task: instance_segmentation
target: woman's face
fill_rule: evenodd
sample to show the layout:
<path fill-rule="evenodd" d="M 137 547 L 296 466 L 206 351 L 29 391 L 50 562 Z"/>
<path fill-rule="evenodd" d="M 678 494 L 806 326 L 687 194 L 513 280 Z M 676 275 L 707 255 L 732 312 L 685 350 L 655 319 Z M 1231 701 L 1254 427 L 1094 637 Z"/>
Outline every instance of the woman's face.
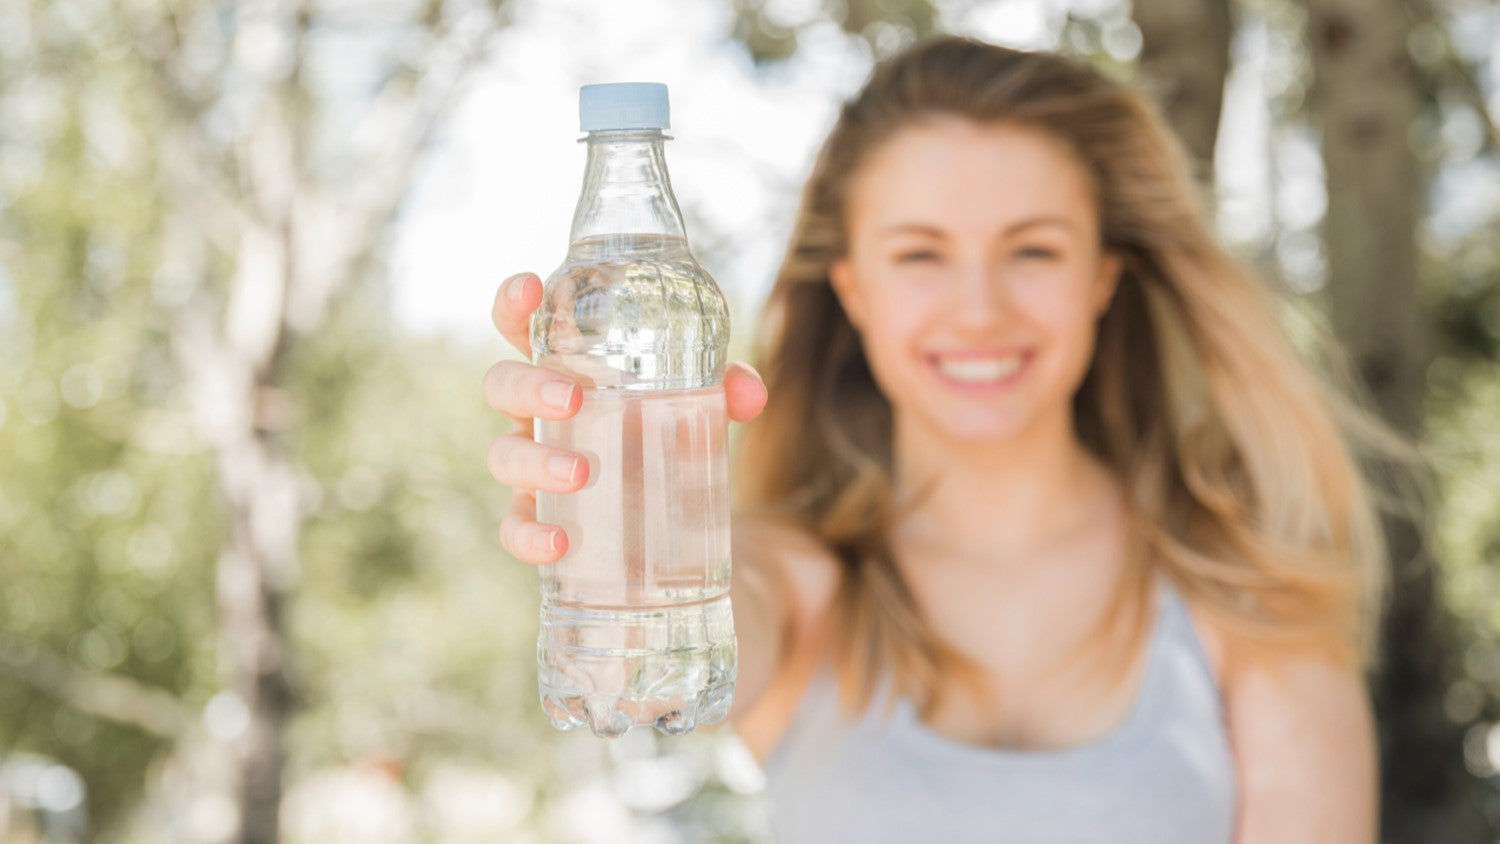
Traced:
<path fill-rule="evenodd" d="M 1070 403 L 1091 359 L 1097 317 L 1104 312 L 1119 274 L 1119 259 L 1101 250 L 1097 209 L 1087 172 L 1066 146 L 1035 129 L 1004 125 L 981 126 L 953 117 L 904 129 L 874 151 L 855 176 L 848 199 L 849 253 L 832 267 L 831 279 L 847 314 L 859 330 L 875 380 L 892 404 L 899 423 L 970 444 L 1013 437 L 1036 424 L 1071 424 Z"/>

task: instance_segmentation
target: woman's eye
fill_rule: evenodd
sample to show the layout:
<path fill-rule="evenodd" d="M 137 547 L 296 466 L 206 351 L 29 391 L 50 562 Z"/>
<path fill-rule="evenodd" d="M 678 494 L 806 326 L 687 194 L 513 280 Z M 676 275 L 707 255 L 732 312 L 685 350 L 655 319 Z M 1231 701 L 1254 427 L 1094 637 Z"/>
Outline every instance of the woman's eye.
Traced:
<path fill-rule="evenodd" d="M 1034 246 L 1024 247 L 1017 251 L 1017 257 L 1025 259 L 1051 260 L 1055 259 L 1059 256 L 1056 251 L 1046 247 Z"/>
<path fill-rule="evenodd" d="M 938 257 L 936 253 L 928 250 L 923 250 L 899 254 L 896 259 L 898 263 L 911 263 L 933 261 L 937 260 Z"/>

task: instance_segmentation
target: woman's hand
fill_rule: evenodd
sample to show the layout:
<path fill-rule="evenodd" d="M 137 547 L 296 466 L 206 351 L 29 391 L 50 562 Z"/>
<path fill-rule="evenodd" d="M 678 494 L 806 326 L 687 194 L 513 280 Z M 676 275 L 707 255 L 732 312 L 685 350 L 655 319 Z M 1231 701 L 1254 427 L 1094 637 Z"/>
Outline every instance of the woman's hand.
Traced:
<path fill-rule="evenodd" d="M 568 549 L 568 539 L 561 527 L 536 522 L 535 491 L 575 492 L 587 482 L 588 462 L 579 453 L 548 447 L 533 441 L 533 419 L 562 420 L 577 414 L 583 397 L 579 385 L 563 374 L 519 361 L 500 361 L 487 370 L 483 383 L 485 397 L 493 409 L 512 418 L 512 432 L 496 439 L 488 450 L 487 465 L 494 479 L 513 489 L 512 500 L 499 528 L 501 545 L 518 559 L 533 564 L 553 563 Z M 505 280 L 498 289 L 491 316 L 498 331 L 522 354 L 530 357 L 529 320 L 542 298 L 542 283 L 534 273 L 520 273 Z M 748 364 L 730 363 L 724 379 L 728 417 L 735 422 L 747 422 L 759 414 L 766 401 L 766 391 L 757 373 Z"/>

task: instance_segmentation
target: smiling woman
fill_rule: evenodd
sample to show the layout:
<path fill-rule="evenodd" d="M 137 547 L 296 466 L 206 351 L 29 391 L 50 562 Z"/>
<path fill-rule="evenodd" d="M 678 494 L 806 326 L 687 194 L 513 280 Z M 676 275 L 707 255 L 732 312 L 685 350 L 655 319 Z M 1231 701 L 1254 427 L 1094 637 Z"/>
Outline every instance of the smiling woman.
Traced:
<path fill-rule="evenodd" d="M 1370 710 L 1359 678 L 1379 597 L 1380 532 L 1352 449 L 1396 450 L 1400 444 L 1313 373 L 1288 340 L 1259 281 L 1224 252 L 1205 225 L 1182 151 L 1141 96 L 1070 59 L 941 37 L 885 60 L 842 112 L 817 159 L 761 325 L 762 384 L 748 368 L 731 368 L 724 380 L 729 418 L 748 423 L 739 441 L 731 600 L 740 661 L 731 721 L 766 769 L 772 820 L 781 842 L 865 841 L 1358 842 L 1374 837 L 1374 760 Z M 510 279 L 496 299 L 495 323 L 519 348 L 540 287 L 525 273 Z M 501 529 L 516 557 L 544 565 L 555 558 L 520 541 L 558 528 L 537 523 L 526 495 L 517 495 Z M 490 403 L 519 419 L 559 418 L 529 381 L 491 382 Z M 556 487 L 518 460 L 495 460 L 495 478 L 526 490 Z M 501 439 L 494 454 L 533 447 Z"/>
<path fill-rule="evenodd" d="M 1059 142 L 1037 130 L 1002 124 L 982 127 L 955 117 L 939 117 L 910 128 L 876 150 L 850 186 L 849 251 L 830 266 L 830 282 L 852 324 L 880 326 L 879 341 L 865 347 L 874 380 L 893 404 L 919 408 L 910 425 L 948 431 L 975 451 L 1023 447 L 1019 429 L 1040 423 L 1066 434 L 1067 421 L 1034 419 L 1040 410 L 1064 414 L 1092 355 L 1093 325 L 1114 292 L 1121 266 L 1120 256 L 1102 250 L 1096 204 L 1085 166 Z M 912 433 L 898 423 L 896 438 Z"/>
<path fill-rule="evenodd" d="M 745 586 L 734 601 L 783 608 L 772 669 L 742 676 L 736 718 L 742 736 L 766 760 L 774 817 L 785 840 L 1004 837 L 1072 841 L 1369 841 L 1374 827 L 1373 735 L 1360 676 L 1380 591 L 1380 535 L 1351 447 L 1399 451 L 1398 442 L 1309 370 L 1283 334 L 1262 285 L 1212 239 L 1180 148 L 1142 97 L 1071 60 L 945 37 L 887 60 L 842 112 L 811 175 L 789 249 L 766 308 L 761 357 L 769 398 L 763 416 L 743 433 L 737 467 L 745 512 L 736 523 L 738 566 L 784 587 L 767 599 Z"/>

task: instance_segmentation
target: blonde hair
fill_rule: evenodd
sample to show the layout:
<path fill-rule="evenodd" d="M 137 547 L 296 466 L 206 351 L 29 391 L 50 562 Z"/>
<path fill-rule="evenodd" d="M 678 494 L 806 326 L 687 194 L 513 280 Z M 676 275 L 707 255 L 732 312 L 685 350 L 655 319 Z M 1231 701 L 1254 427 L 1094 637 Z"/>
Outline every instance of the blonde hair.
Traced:
<path fill-rule="evenodd" d="M 1273 299 L 1256 277 L 1219 247 L 1205 221 L 1186 156 L 1155 110 L 1137 93 L 1062 55 L 1012 50 L 952 36 L 923 42 L 879 64 L 864 89 L 843 107 L 806 184 L 789 247 L 763 312 L 758 361 L 771 397 L 763 415 L 741 433 L 736 468 L 741 507 L 790 522 L 820 539 L 843 563 L 835 609 L 834 648 L 846 705 L 867 706 L 883 667 L 893 669 L 894 688 L 933 709 L 944 677 L 976 678 L 975 664 L 932 631 L 896 565 L 887 538 L 899 508 L 892 491 L 892 409 L 871 376 L 860 341 L 829 285 L 829 267 L 847 252 L 846 206 L 848 186 L 871 151 L 904 128 L 936 115 L 1038 128 L 1071 147 L 1094 181 L 1104 247 L 1122 256 L 1124 267 L 1113 302 L 1100 320 L 1094 357 L 1072 404 L 1080 439 L 1124 487 L 1139 552 L 1151 562 L 1116 597 L 1105 622 L 1130 606 L 1136 611 L 1132 646 L 1140 640 L 1148 569 L 1159 566 L 1223 635 L 1231 659 L 1254 659 L 1303 650 L 1349 665 L 1371 658 L 1382 589 L 1383 545 L 1378 514 L 1353 450 L 1364 445 L 1380 455 L 1399 450 L 1401 442 L 1305 364 L 1279 323 Z"/>

